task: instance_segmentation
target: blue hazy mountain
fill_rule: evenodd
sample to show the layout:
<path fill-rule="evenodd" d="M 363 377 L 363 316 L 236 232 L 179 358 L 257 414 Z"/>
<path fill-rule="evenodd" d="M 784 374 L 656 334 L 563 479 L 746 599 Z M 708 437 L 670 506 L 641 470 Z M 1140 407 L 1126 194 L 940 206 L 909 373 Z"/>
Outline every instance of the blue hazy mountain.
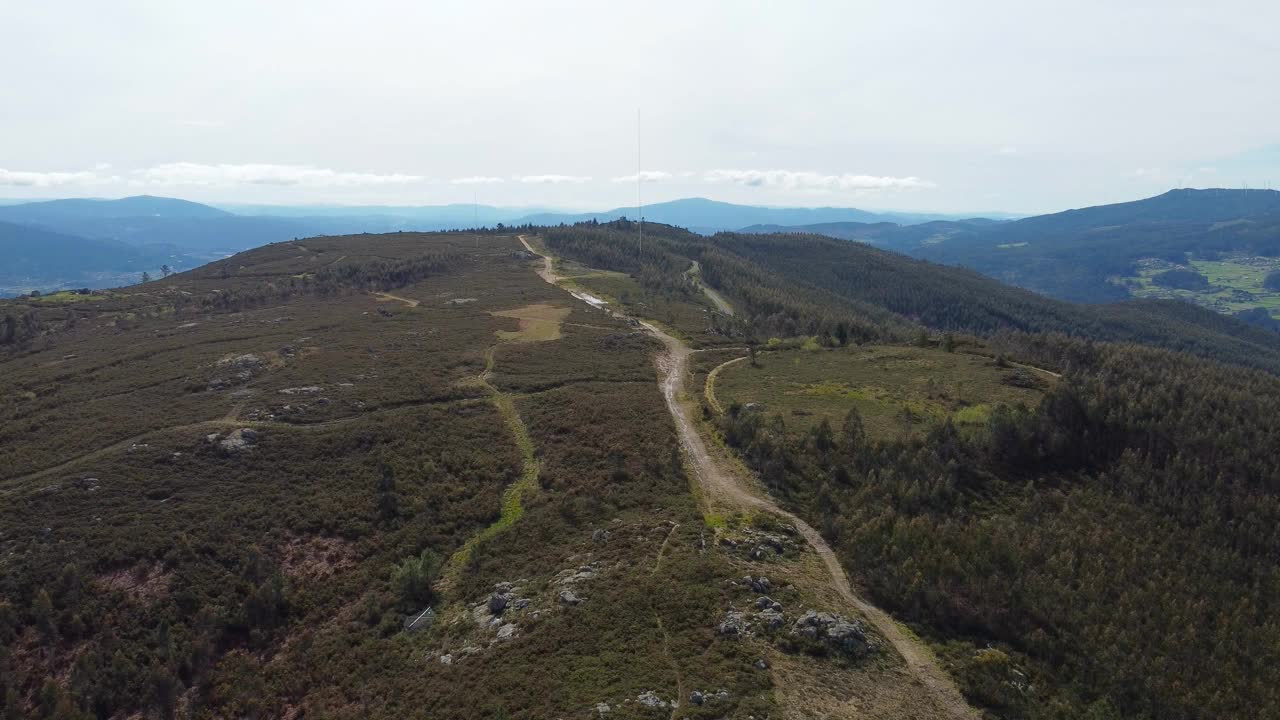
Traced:
<path fill-rule="evenodd" d="M 688 198 L 643 206 L 644 220 L 682 227 L 704 233 L 739 229 L 754 225 L 789 226 L 839 222 L 888 222 L 905 225 L 944 219 L 951 219 L 957 216 L 905 213 L 881 213 L 852 208 L 825 207 L 815 208 L 794 208 L 741 205 L 702 198 Z M 516 224 L 552 225 L 591 221 L 606 222 L 622 217 L 637 218 L 637 207 L 629 206 L 601 212 L 569 213 L 550 212 L 529 214 L 516 220 Z"/>
<path fill-rule="evenodd" d="M 1132 292 L 1122 280 L 1138 276 L 1140 262 L 1158 261 L 1182 266 L 1193 261 L 1215 260 L 1225 255 L 1280 259 L 1280 192 L 1268 190 L 1180 189 L 1137 201 L 1082 208 L 1006 222 L 966 221 L 937 221 L 915 225 L 848 223 L 752 227 L 747 232 L 808 232 L 864 242 L 941 263 L 966 266 L 1003 281 L 1061 299 L 1079 302 L 1105 302 L 1129 298 Z"/>
<path fill-rule="evenodd" d="M 53 232 L 21 224 L 0 222 L 0 256 L 5 259 L 0 265 L 0 296 L 14 295 L 35 290 L 53 290 L 67 288 L 116 286 L 134 281 L 145 270 L 153 270 L 170 261 L 166 255 L 110 239 L 85 238 Z"/>
<path fill-rule="evenodd" d="M 144 217 L 179 218 L 208 218 L 230 216 L 227 212 L 202 204 L 178 199 L 143 195 L 111 200 L 99 199 L 63 199 L 7 205 L 0 209 L 0 218 L 11 222 L 34 223 L 56 222 L 71 218 L 98 219 L 114 219 Z"/>

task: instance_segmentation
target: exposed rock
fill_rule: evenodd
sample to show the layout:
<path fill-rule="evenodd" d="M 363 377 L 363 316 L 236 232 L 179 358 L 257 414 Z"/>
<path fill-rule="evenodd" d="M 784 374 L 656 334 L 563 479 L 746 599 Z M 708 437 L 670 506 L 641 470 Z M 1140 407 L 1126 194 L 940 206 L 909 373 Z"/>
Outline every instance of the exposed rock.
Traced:
<path fill-rule="evenodd" d="M 559 602 L 566 605 L 576 605 L 582 602 L 583 598 L 581 598 L 571 591 L 572 590 L 561 590 L 558 595 Z"/>
<path fill-rule="evenodd" d="M 318 386 L 302 386 L 300 387 L 285 388 L 278 391 L 280 394 L 293 395 L 314 394 L 319 392 L 323 389 Z"/>
<path fill-rule="evenodd" d="M 490 596 L 488 605 L 489 611 L 492 615 L 500 615 L 507 607 L 513 598 L 511 592 L 495 592 Z"/>
<path fill-rule="evenodd" d="M 650 690 L 644 692 L 637 696 L 637 701 L 642 705 L 648 708 L 654 709 L 667 707 L 668 704 L 664 701 L 654 692 Z"/>
<path fill-rule="evenodd" d="M 760 658 L 752 665 L 758 670 L 765 670 L 769 669 L 770 665 L 764 658 Z"/>
<path fill-rule="evenodd" d="M 220 367 L 226 367 L 238 370 L 246 370 L 255 371 L 262 368 L 266 363 L 260 356 L 250 353 L 233 357 L 220 360 L 217 364 Z"/>
<path fill-rule="evenodd" d="M 718 629 L 721 635 L 738 638 L 744 635 L 748 629 L 748 625 L 742 613 L 737 611 L 729 611 L 719 625 Z"/>
<path fill-rule="evenodd" d="M 453 657 L 452 654 L 444 654 L 439 657 L 439 662 L 444 665 L 452 665 L 453 661 Z"/>
<path fill-rule="evenodd" d="M 518 598 L 512 602 L 512 609 L 520 610 L 526 608 L 532 601 L 528 598 Z"/>
<path fill-rule="evenodd" d="M 758 613 L 757 617 L 765 626 L 772 629 L 776 629 L 782 627 L 785 623 L 785 618 L 782 612 L 771 609 L 767 609 Z"/>
<path fill-rule="evenodd" d="M 591 580 L 596 577 L 596 573 L 595 568 L 591 565 L 584 565 L 575 569 L 571 568 L 558 572 L 555 580 L 556 584 L 569 584 L 581 581 Z"/>
<path fill-rule="evenodd" d="M 757 609 L 763 610 L 770 609 L 781 612 L 783 608 L 781 604 L 773 600 L 767 596 L 760 596 L 755 602 Z"/>
<path fill-rule="evenodd" d="M 597 714 L 602 717 L 608 714 L 612 709 L 607 703 L 601 702 L 596 705 L 594 709 Z"/>
<path fill-rule="evenodd" d="M 500 627 L 497 633 L 497 639 L 503 641 L 512 639 L 517 633 L 518 627 L 513 623 L 507 623 Z"/>
<path fill-rule="evenodd" d="M 228 433 L 226 437 L 221 440 L 219 444 L 222 450 L 229 452 L 238 452 L 247 450 L 257 443 L 260 434 L 255 430 L 250 428 L 241 428 Z"/>
<path fill-rule="evenodd" d="M 610 535 L 609 531 L 602 529 L 596 529 L 592 534 L 592 541 L 597 544 L 603 544 L 607 543 Z"/>
<path fill-rule="evenodd" d="M 747 576 L 743 578 L 744 584 L 752 591 L 763 594 L 770 592 L 773 587 L 767 577 L 761 577 Z"/>
<path fill-rule="evenodd" d="M 805 612 L 794 624 L 792 633 L 810 640 L 820 641 L 847 654 L 861 654 L 875 649 L 875 643 L 868 639 L 865 625 L 861 622 L 825 612 L 820 613 L 811 609 Z"/>
<path fill-rule="evenodd" d="M 689 697 L 689 701 L 691 704 L 700 706 L 704 703 L 705 699 L 704 694 L 696 690 L 691 692 Z"/>

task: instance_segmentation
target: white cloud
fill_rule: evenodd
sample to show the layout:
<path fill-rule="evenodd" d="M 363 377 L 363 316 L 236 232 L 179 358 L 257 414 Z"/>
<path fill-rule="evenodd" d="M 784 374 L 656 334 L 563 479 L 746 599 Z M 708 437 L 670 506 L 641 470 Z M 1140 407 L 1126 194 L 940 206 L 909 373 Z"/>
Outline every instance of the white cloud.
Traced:
<path fill-rule="evenodd" d="M 501 183 L 505 182 L 503 178 L 498 177 L 480 176 L 471 176 L 467 177 L 455 178 L 449 181 L 451 184 L 458 185 L 493 184 Z"/>
<path fill-rule="evenodd" d="M 63 172 L 40 172 L 7 170 L 0 167 L 0 186 L 38 187 L 40 188 L 73 185 L 99 184 L 110 180 L 93 171 Z"/>
<path fill-rule="evenodd" d="M 578 184 L 588 182 L 592 179 L 588 176 L 574 176 L 549 174 L 547 175 L 535 175 L 519 176 L 514 179 L 522 183 L 539 184 L 560 184 L 571 183 Z"/>
<path fill-rule="evenodd" d="M 637 174 L 633 174 L 614 178 L 611 180 L 616 183 L 634 183 L 639 179 L 645 182 L 655 182 L 670 179 L 673 174 L 663 171 L 642 171 Z"/>
<path fill-rule="evenodd" d="M 934 183 L 912 176 L 904 177 L 860 175 L 852 174 L 828 175 L 807 171 L 718 169 L 709 171 L 703 175 L 704 181 L 716 183 L 732 183 L 755 187 L 764 187 L 787 190 L 824 191 L 868 191 L 917 189 L 935 187 Z"/>
<path fill-rule="evenodd" d="M 192 185 L 215 186 L 254 185 L 327 187 L 373 186 L 415 183 L 424 180 L 423 176 L 403 174 L 380 174 L 336 171 L 331 169 L 299 165 L 249 164 L 218 164 L 214 165 L 183 162 L 158 165 L 134 172 L 138 177 L 151 184 L 168 185 Z"/>

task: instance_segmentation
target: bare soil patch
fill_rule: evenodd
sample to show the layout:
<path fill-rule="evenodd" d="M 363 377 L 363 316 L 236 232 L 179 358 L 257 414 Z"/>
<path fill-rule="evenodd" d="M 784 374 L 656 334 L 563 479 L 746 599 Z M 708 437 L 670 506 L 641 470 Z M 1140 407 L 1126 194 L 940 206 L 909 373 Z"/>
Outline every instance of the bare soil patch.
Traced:
<path fill-rule="evenodd" d="M 496 311 L 491 314 L 499 317 L 514 318 L 518 320 L 518 329 L 514 331 L 503 330 L 495 331 L 500 340 L 512 342 L 541 342 L 555 340 L 561 338 L 561 324 L 571 312 L 571 308 L 543 303 L 539 303 L 509 310 Z"/>

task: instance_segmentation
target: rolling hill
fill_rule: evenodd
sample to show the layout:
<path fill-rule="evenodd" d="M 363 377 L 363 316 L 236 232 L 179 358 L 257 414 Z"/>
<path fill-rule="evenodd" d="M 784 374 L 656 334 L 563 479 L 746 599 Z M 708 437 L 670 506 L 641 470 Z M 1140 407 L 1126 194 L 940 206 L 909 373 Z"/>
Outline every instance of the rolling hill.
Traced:
<path fill-rule="evenodd" d="M 447 718 L 716 718 L 821 713 L 878 718 L 972 719 L 972 711 L 918 642 L 857 604 L 843 575 L 782 511 L 711 494 L 684 460 L 674 401 L 654 370 L 666 337 L 583 301 L 534 272 L 543 264 L 512 234 L 397 234 L 312 238 L 273 244 L 161 280 L 91 295 L 0 301 L 0 710 L 10 716 L 94 716 Z M 920 672 L 937 684 L 922 691 Z"/>
<path fill-rule="evenodd" d="M 905 225 L 938 219 L 942 216 L 904 213 L 879 213 L 851 208 L 782 208 L 741 205 L 700 198 L 690 198 L 644 205 L 644 216 L 647 221 L 684 227 L 697 232 L 710 233 L 761 224 L 788 225 L 850 221 L 867 222 L 891 222 Z M 515 224 L 547 225 L 568 224 L 590 221 L 609 222 L 621 217 L 636 218 L 637 208 L 632 206 L 594 213 L 542 213 L 527 215 L 516 220 Z"/>
<path fill-rule="evenodd" d="M 672 228 L 648 227 L 642 256 L 631 223 L 547 230 L 545 240 L 576 284 L 634 313 L 646 312 L 702 346 L 693 374 L 703 382 L 702 415 L 732 452 L 781 503 L 820 530 L 854 578 L 931 643 L 968 699 L 990 718 L 1187 718 L 1268 716 L 1280 709 L 1280 693 L 1253 669 L 1280 646 L 1268 609 L 1276 578 L 1274 525 L 1280 521 L 1280 385 L 1276 337 L 1186 303 L 1153 301 L 1079 306 L 1003 286 L 973 272 L 921 262 L 853 243 L 809 236 L 718 235 L 708 239 Z M 682 312 L 680 303 L 699 299 L 709 284 L 728 311 Z M 746 341 L 749 350 L 717 349 L 716 339 Z M 1009 396 L 1014 390 L 1044 394 L 1028 404 Z"/>
<path fill-rule="evenodd" d="M 1215 189 L 1211 190 L 1177 190 L 1139 201 L 1079 209 L 1007 222 L 939 221 L 909 227 L 847 223 L 780 228 L 775 226 L 748 228 L 748 232 L 810 232 L 869 243 L 937 262 L 968 267 L 1000 280 L 1064 300 L 1098 303 L 1134 297 L 1187 299 L 1220 312 L 1232 314 L 1262 308 L 1280 317 L 1280 299 L 1260 286 L 1268 270 L 1280 263 L 1280 191 Z M 1200 291 L 1173 291 L 1151 281 L 1157 273 L 1171 270 L 1186 270 L 1205 275 L 1208 281 Z"/>
<path fill-rule="evenodd" d="M 712 237 L 652 224 L 641 252 L 634 223 L 623 221 L 481 233 L 405 233 L 311 238 L 272 244 L 159 280 L 116 290 L 0 301 L 0 710 L 9 715 L 235 717 L 665 718 L 676 717 L 990 718 L 1271 716 L 1280 706 L 1273 597 L 1280 507 L 1280 340 L 1189 304 L 1139 300 L 1105 307 L 1059 302 L 967 271 L 823 236 L 722 233 Z"/>

